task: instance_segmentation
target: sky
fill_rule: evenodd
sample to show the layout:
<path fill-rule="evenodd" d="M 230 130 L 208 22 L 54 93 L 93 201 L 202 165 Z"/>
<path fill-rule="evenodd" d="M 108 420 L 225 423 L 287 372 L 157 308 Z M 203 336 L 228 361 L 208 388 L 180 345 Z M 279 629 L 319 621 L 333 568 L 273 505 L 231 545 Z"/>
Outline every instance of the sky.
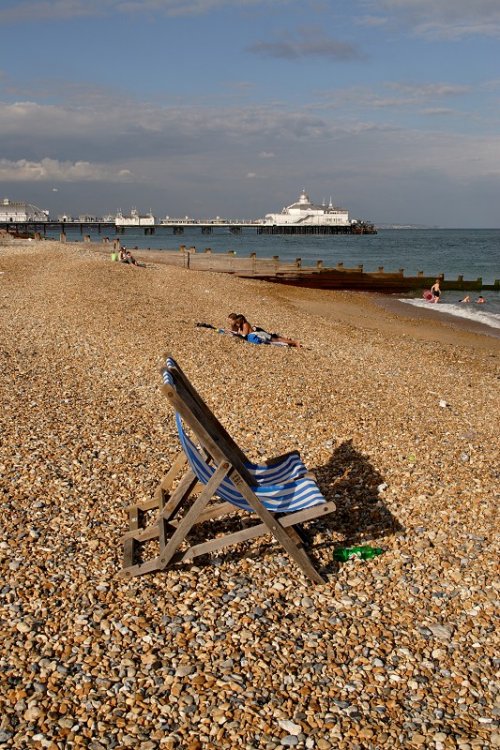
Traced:
<path fill-rule="evenodd" d="M 163 217 L 256 219 L 294 202 L 304 188 L 313 202 L 329 201 L 350 211 L 350 216 L 388 225 L 392 223 L 450 227 L 500 227 L 500 0 L 1 0 L 0 13 L 0 198 L 32 202 L 56 218 L 59 214 L 101 216 L 135 208 Z"/>

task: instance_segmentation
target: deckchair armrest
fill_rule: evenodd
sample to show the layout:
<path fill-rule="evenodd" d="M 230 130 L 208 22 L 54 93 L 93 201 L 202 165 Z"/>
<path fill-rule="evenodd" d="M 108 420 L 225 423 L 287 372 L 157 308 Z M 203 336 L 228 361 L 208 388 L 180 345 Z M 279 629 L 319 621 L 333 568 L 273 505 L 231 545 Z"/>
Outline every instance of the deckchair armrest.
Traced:
<path fill-rule="evenodd" d="M 281 462 L 294 455 L 300 458 L 300 454 L 298 450 L 294 450 L 285 453 L 276 457 L 264 461 L 264 465 L 269 466 L 273 466 Z"/>

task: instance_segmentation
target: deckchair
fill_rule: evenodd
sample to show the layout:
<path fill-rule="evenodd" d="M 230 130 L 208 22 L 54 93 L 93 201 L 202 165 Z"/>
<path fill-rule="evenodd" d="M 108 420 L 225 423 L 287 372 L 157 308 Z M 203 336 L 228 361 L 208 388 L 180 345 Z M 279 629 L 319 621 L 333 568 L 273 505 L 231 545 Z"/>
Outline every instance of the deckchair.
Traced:
<path fill-rule="evenodd" d="M 124 536 L 124 558 L 122 574 L 128 577 L 162 569 L 180 560 L 184 561 L 266 534 L 272 535 L 307 576 L 315 583 L 324 582 L 305 551 L 302 538 L 294 526 L 335 511 L 334 503 L 325 499 L 295 450 L 263 465 L 251 463 L 211 411 L 173 359 L 168 358 L 162 370 L 163 390 L 175 411 L 175 420 L 183 452 L 175 459 L 171 469 L 160 483 L 153 500 L 129 507 L 129 530 Z M 193 538 L 205 523 L 241 511 L 251 514 L 255 522 L 234 532 L 202 541 Z M 147 544 L 154 541 L 158 552 L 147 560 L 141 553 Z M 150 510 L 154 512 L 153 522 L 148 525 L 146 516 Z M 176 484 L 176 479 L 182 470 L 182 478 Z"/>

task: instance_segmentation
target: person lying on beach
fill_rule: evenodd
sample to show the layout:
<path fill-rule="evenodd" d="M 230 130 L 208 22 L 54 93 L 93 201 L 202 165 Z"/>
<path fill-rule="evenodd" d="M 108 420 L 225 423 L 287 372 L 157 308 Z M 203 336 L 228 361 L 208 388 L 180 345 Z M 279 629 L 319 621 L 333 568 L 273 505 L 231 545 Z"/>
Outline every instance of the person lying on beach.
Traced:
<path fill-rule="evenodd" d="M 242 314 L 230 313 L 228 317 L 229 329 L 232 333 L 239 335 L 252 343 L 266 343 L 264 344 L 279 343 L 286 344 L 287 346 L 301 348 L 301 344 L 296 340 L 284 337 L 277 333 L 270 333 L 259 327 L 251 325 L 247 319 Z"/>

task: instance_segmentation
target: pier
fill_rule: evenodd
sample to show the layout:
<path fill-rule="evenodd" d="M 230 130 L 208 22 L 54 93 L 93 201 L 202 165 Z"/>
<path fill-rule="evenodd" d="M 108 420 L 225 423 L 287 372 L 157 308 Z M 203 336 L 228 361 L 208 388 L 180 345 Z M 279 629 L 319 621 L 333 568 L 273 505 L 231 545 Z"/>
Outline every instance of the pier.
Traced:
<path fill-rule="evenodd" d="M 115 235 L 126 235 L 127 231 L 141 232 L 146 236 L 154 235 L 159 230 L 170 229 L 174 235 L 183 235 L 185 230 L 199 230 L 201 235 L 211 235 L 215 229 L 225 229 L 232 234 L 241 234 L 245 229 L 254 231 L 260 235 L 301 235 L 306 236 L 317 235 L 376 234 L 376 228 L 372 225 L 361 222 L 347 225 L 277 225 L 256 221 L 210 220 L 212 221 L 180 220 L 163 221 L 153 224 L 121 224 L 117 225 L 113 222 L 101 220 L 73 221 L 61 221 L 49 220 L 41 222 L 30 221 L 24 222 L 15 221 L 9 222 L 0 222 L 0 229 L 4 229 L 16 235 L 21 236 L 38 233 L 44 236 L 49 232 L 65 233 L 68 229 L 79 231 L 82 236 L 88 231 L 95 231 L 99 234 L 106 232 Z"/>

